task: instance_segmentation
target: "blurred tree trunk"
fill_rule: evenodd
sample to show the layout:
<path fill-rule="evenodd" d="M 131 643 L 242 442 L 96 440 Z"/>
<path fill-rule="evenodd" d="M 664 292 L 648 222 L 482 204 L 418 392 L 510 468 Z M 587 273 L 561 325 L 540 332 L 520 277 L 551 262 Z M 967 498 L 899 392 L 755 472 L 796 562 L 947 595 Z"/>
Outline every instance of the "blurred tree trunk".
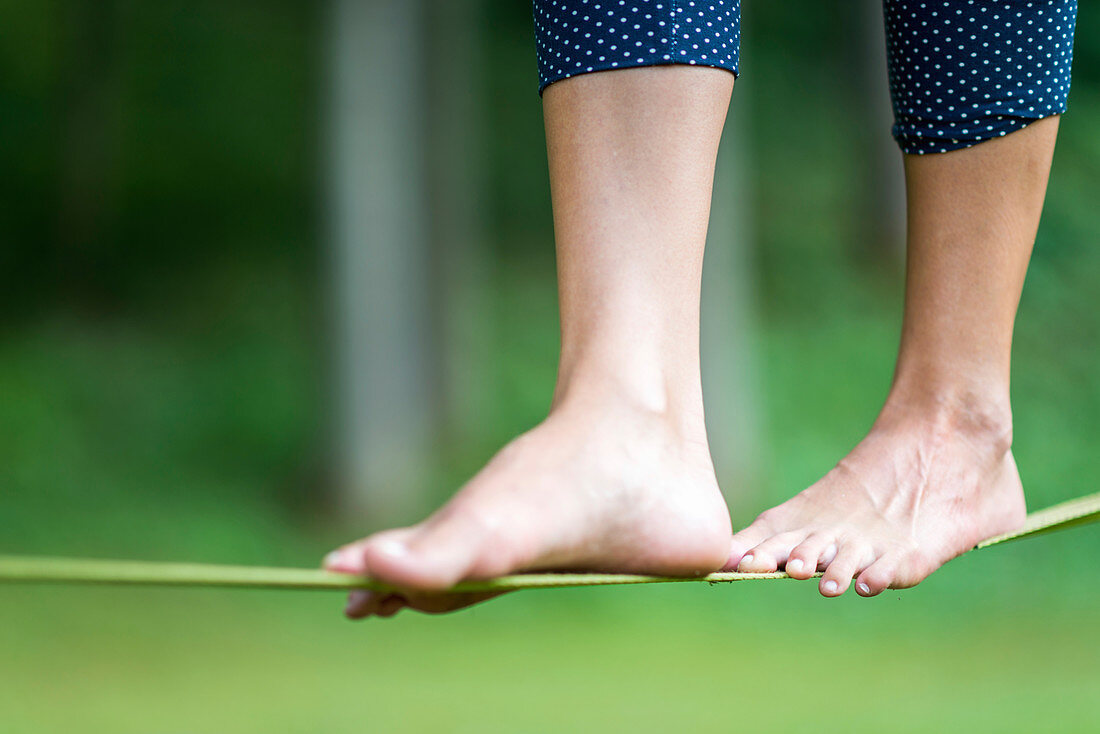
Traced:
<path fill-rule="evenodd" d="M 344 509 L 368 515 L 371 526 L 406 518 L 420 502 L 433 424 L 433 365 L 437 357 L 431 341 L 431 283 L 425 147 L 425 9 L 423 0 L 333 0 L 329 43 L 331 72 L 329 145 L 331 268 L 334 318 L 336 474 Z"/>
<path fill-rule="evenodd" d="M 343 508 L 369 515 L 368 525 L 378 526 L 415 520 L 430 497 L 427 486 L 443 427 L 456 423 L 472 390 L 474 349 L 469 342 L 470 325 L 480 311 L 481 176 L 479 166 L 479 0 L 333 0 L 330 35 L 332 77 L 329 144 L 331 267 L 334 313 L 335 388 L 337 476 Z"/>

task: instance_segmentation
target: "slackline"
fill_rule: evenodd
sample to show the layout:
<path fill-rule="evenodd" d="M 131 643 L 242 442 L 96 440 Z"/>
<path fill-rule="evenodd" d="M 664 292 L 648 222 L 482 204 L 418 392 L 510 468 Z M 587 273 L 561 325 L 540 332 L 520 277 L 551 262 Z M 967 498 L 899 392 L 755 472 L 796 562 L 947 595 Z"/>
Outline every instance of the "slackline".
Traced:
<path fill-rule="evenodd" d="M 0 582 L 221 587 L 334 590 L 356 589 L 390 591 L 395 588 L 370 578 L 312 569 L 82 559 L 21 556 L 0 556 Z M 622 574 L 586 573 L 528 573 L 460 583 L 448 592 L 498 592 L 515 590 L 610 585 L 685 582 L 729 583 L 737 581 L 791 579 L 785 572 L 760 573 L 719 572 L 701 577 L 668 577 Z M 1100 521 L 1100 492 L 1055 505 L 1028 515 L 1022 527 L 1016 531 L 989 539 L 978 545 L 977 549 Z"/>

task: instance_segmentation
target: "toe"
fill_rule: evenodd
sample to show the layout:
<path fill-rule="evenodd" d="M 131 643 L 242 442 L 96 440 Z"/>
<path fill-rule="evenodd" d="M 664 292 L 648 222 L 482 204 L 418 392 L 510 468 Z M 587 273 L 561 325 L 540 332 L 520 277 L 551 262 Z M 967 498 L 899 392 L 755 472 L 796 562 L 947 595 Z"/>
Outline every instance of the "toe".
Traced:
<path fill-rule="evenodd" d="M 381 534 L 369 540 L 363 548 L 363 558 L 371 576 L 398 587 L 426 591 L 444 591 L 467 576 L 478 558 L 486 539 L 485 527 L 477 527 L 465 516 L 454 513 L 445 518 L 419 526 L 406 535 Z"/>
<path fill-rule="evenodd" d="M 737 570 L 749 550 L 755 547 L 768 538 L 772 533 L 762 520 L 758 519 L 751 525 L 732 536 L 731 542 L 730 555 L 722 570 L 728 571 Z"/>
<path fill-rule="evenodd" d="M 441 614 L 459 610 L 498 596 L 503 592 L 486 593 L 431 594 L 416 594 L 406 595 L 406 603 L 409 608 L 428 614 Z"/>
<path fill-rule="evenodd" d="M 890 583 L 890 588 L 909 588 L 917 585 L 941 566 L 943 561 L 931 557 L 924 552 L 916 548 L 912 548 L 899 554 L 899 561 L 894 570 L 893 577 Z"/>
<path fill-rule="evenodd" d="M 359 575 L 369 575 L 368 565 L 366 557 L 366 549 L 376 543 L 401 542 L 414 531 L 410 528 L 401 528 L 384 531 L 340 547 L 325 556 L 322 566 L 327 570 L 339 573 Z"/>
<path fill-rule="evenodd" d="M 869 547 L 858 543 L 851 543 L 846 545 L 841 545 L 834 560 L 829 564 L 819 584 L 820 593 L 827 597 L 836 597 L 841 595 L 847 590 L 856 574 L 875 560 Z"/>
<path fill-rule="evenodd" d="M 406 607 L 413 610 L 429 614 L 441 614 L 456 611 L 496 597 L 505 592 L 479 593 L 417 593 L 403 592 L 399 594 L 382 592 L 362 591 L 354 591 L 350 593 L 345 613 L 351 619 L 360 619 L 371 616 L 390 617 Z"/>
<path fill-rule="evenodd" d="M 810 579 L 816 572 L 828 549 L 833 546 L 832 554 L 835 555 L 835 545 L 831 536 L 819 534 L 814 534 L 804 540 L 791 551 L 784 570 L 795 579 Z"/>
<path fill-rule="evenodd" d="M 892 556 L 886 556 L 874 562 L 861 573 L 856 580 L 856 590 L 861 596 L 870 597 L 878 595 L 891 586 L 895 577 L 897 566 L 897 560 Z"/>
<path fill-rule="evenodd" d="M 377 616 L 388 618 L 391 617 L 407 605 L 404 598 L 399 595 L 391 594 L 386 596 L 378 603 Z"/>
<path fill-rule="evenodd" d="M 350 619 L 362 619 L 376 612 L 380 594 L 376 593 L 377 592 L 357 590 L 349 593 L 348 599 L 344 613 Z"/>
<path fill-rule="evenodd" d="M 739 565 L 739 570 L 746 572 L 771 572 L 785 564 L 789 557 L 791 550 L 805 539 L 806 531 L 780 533 L 767 539 L 750 550 L 742 559 Z"/>

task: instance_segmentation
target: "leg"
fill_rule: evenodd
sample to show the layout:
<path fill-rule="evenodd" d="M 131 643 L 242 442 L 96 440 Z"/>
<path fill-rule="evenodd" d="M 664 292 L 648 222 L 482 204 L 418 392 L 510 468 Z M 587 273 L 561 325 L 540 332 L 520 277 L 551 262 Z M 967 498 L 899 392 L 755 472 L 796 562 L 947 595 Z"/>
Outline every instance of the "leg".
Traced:
<path fill-rule="evenodd" d="M 905 317 L 895 378 L 885 406 L 867 437 L 823 479 L 789 501 L 761 515 L 749 528 L 735 535 L 730 564 L 754 572 L 785 566 L 790 575 L 804 579 L 820 568 L 826 569 L 819 586 L 824 596 L 840 596 L 858 574 L 857 592 L 868 597 L 888 588 L 913 586 L 941 565 L 985 539 L 1018 526 L 1025 514 L 1024 497 L 1010 449 L 1009 363 L 1014 318 L 1042 206 L 1059 118 L 1051 117 L 983 145 L 938 155 L 905 157 L 910 225 Z"/>
<path fill-rule="evenodd" d="M 716 151 L 735 77 L 724 70 L 683 66 L 663 66 L 587 74 L 551 85 L 543 95 L 558 257 L 562 344 L 558 382 L 546 421 L 509 444 L 442 509 L 416 527 L 387 531 L 341 548 L 325 562 L 332 570 L 368 574 L 411 591 L 382 600 L 371 594 L 354 594 L 349 615 L 391 614 L 407 602 L 429 611 L 442 611 L 477 599 L 418 595 L 447 588 L 459 581 L 534 569 L 577 569 L 691 575 L 714 571 L 728 558 L 729 516 L 715 482 L 704 428 L 698 353 L 700 276 Z"/>
<path fill-rule="evenodd" d="M 1009 367 L 1013 322 L 1042 206 L 1060 114 L 1066 108 L 1077 0 L 993 0 L 977 3 L 967 0 L 884 0 L 890 85 L 895 115 L 894 135 L 904 152 L 908 199 L 908 276 L 901 348 L 891 392 L 869 435 L 824 478 L 786 503 L 761 515 L 749 528 L 735 535 L 728 566 L 754 571 L 784 569 L 799 579 L 825 568 L 819 588 L 825 596 L 841 595 L 857 575 L 857 592 L 866 596 L 918 583 L 938 567 L 984 539 L 1015 527 L 1024 518 L 1024 499 L 1010 448 Z"/>
<path fill-rule="evenodd" d="M 758 572 L 783 567 L 795 578 L 809 578 L 816 569 L 826 569 L 819 589 L 827 596 L 842 595 L 855 576 L 857 592 L 868 597 L 888 588 L 911 587 L 948 561 L 985 539 L 1018 525 L 1024 516 L 1024 496 L 1011 454 L 1012 420 L 1009 402 L 1009 368 L 1013 322 L 1043 203 L 1060 112 L 1066 109 L 1077 0 L 993 0 L 977 3 L 967 0 L 883 0 L 895 137 L 903 149 L 909 202 L 909 268 L 901 349 L 889 397 L 869 435 L 823 479 L 789 501 L 765 513 L 735 537 L 727 566 Z"/>

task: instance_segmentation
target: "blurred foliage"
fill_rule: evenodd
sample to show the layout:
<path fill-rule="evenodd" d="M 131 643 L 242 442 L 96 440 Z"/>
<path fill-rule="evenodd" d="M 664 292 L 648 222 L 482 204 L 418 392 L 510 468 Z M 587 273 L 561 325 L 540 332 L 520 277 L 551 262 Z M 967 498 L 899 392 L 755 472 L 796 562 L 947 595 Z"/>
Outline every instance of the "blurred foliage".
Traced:
<path fill-rule="evenodd" d="M 286 540 L 264 528 L 293 511 L 312 470 L 321 396 L 317 383 L 319 342 L 317 129 L 321 77 L 318 9 L 309 3 L 111 2 L 0 3 L 0 25 L 8 30 L 0 50 L 0 197 L 0 273 L 0 391 L 5 397 L 1 418 L 0 525 L 6 548 L 163 554 L 266 556 Z"/>
<path fill-rule="evenodd" d="M 0 22 L 7 30 L 0 63 L 0 165 L 6 173 L 0 184 L 5 203 L 0 268 L 6 277 L 0 296 L 5 321 L 68 306 L 114 313 L 179 310 L 193 282 L 230 260 L 277 257 L 306 266 L 314 260 L 315 158 L 319 52 L 317 9 L 310 3 L 100 2 L 60 1 L 0 4 Z M 90 217 L 83 210 L 93 207 L 101 211 Z"/>

